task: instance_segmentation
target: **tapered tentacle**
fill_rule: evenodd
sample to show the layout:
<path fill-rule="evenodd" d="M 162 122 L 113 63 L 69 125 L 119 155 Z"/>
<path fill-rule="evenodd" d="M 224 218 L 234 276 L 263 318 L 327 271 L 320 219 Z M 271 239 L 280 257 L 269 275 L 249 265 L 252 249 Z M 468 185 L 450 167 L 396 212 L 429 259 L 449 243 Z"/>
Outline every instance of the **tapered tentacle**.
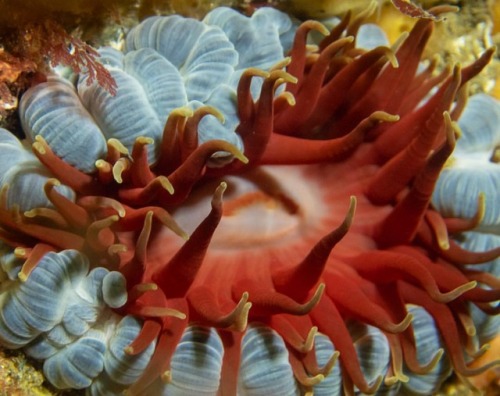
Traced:
<path fill-rule="evenodd" d="M 328 258 L 333 248 L 347 233 L 352 222 L 355 211 L 356 203 L 356 199 L 351 196 L 350 205 L 346 217 L 343 223 L 337 228 L 318 242 L 304 260 L 291 270 L 282 270 L 272 275 L 274 285 L 277 291 L 282 293 L 288 290 L 292 292 L 291 297 L 299 301 L 303 301 L 306 297 L 308 292 L 315 286 L 321 277 Z"/>
<path fill-rule="evenodd" d="M 399 202 L 391 213 L 380 225 L 374 237 L 380 245 L 385 246 L 410 242 L 415 236 L 424 214 L 429 204 L 435 183 L 446 160 L 452 152 L 455 145 L 455 141 L 454 132 L 449 114 L 445 113 L 446 142 L 430 157 L 421 173 L 417 177 L 412 187 L 406 196 Z"/>
<path fill-rule="evenodd" d="M 190 238 L 173 258 L 159 271 L 151 275 L 151 279 L 161 287 L 170 298 L 184 296 L 191 285 L 202 263 L 212 236 L 222 216 L 222 195 L 227 187 L 227 183 L 221 183 L 215 192 L 212 201 L 212 209 L 210 213 L 202 223 L 197 228 Z"/>

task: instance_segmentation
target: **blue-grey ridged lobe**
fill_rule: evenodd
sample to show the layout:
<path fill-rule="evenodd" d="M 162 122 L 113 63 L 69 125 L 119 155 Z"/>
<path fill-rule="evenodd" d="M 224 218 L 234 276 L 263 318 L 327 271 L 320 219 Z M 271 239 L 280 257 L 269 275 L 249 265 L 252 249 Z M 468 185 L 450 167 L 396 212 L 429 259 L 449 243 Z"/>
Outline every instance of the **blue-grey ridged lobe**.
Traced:
<path fill-rule="evenodd" d="M 109 339 L 106 351 L 104 357 L 104 371 L 96 378 L 91 387 L 89 393 L 94 396 L 101 395 L 120 395 L 129 386 L 138 380 L 146 368 L 152 356 L 156 342 L 151 343 L 144 351 L 136 355 L 130 355 L 125 353 L 125 349 L 138 335 L 142 327 L 140 321 L 129 315 L 122 318 Z"/>
<path fill-rule="evenodd" d="M 9 131 L 3 128 L 0 128 L 0 185 L 4 184 L 5 177 L 8 171 L 12 168 L 23 162 L 36 160 L 36 157 L 22 145 L 20 141 Z"/>
<path fill-rule="evenodd" d="M 367 50 L 371 50 L 375 48 L 380 46 L 384 46 L 388 47 L 390 44 L 385 31 L 375 24 L 364 24 L 360 26 L 356 35 L 356 48 L 361 48 Z"/>
<path fill-rule="evenodd" d="M 460 234 L 460 239 L 456 242 L 465 249 L 476 252 L 482 252 L 494 249 L 500 247 L 500 235 L 469 231 Z M 485 263 L 475 264 L 468 266 L 469 269 L 483 271 L 491 274 L 496 277 L 500 277 L 500 257 Z"/>
<path fill-rule="evenodd" d="M 433 204 L 441 214 L 447 217 L 473 218 L 477 211 L 479 193 L 484 193 L 486 198 L 485 207 L 485 214 L 481 224 L 481 229 L 490 232 L 500 233 L 500 207 L 497 202 L 500 202 L 500 165 L 483 163 L 480 162 L 473 167 L 461 168 L 450 167 L 443 170 L 436 184 L 436 187 L 432 199 Z"/>
<path fill-rule="evenodd" d="M 110 294 L 109 290 L 105 292 L 107 282 L 111 281 L 113 293 L 126 298 L 126 286 L 122 275 L 116 272 L 109 272 L 106 268 L 96 267 L 88 275 L 82 273 L 80 278 L 73 281 L 71 285 L 71 291 L 65 293 L 65 310 L 59 322 L 50 330 L 42 334 L 26 347 L 25 351 L 28 355 L 38 359 L 46 359 L 84 335 L 93 328 L 99 325 L 100 321 L 106 320 L 110 313 L 107 303 L 104 297 L 105 294 Z"/>
<path fill-rule="evenodd" d="M 433 318 L 426 310 L 418 306 L 408 305 L 408 312 L 412 314 L 414 318 L 411 324 L 414 334 L 417 353 L 417 360 L 422 365 L 428 364 L 438 350 L 443 347 L 442 341 Z M 405 390 L 405 394 L 426 396 L 431 394 L 441 387 L 441 383 L 451 374 L 451 365 L 447 357 L 443 356 L 432 370 L 425 374 L 414 374 L 409 370 L 405 370 L 405 374 L 409 377 L 409 381 L 402 384 L 402 388 Z"/>
<path fill-rule="evenodd" d="M 343 389 L 342 385 L 341 368 L 338 360 L 335 365 L 322 382 L 314 386 L 314 396 L 341 396 Z M 323 367 L 329 360 L 336 350 L 335 349 L 333 344 L 328 337 L 322 334 L 318 334 L 315 338 L 315 350 L 317 362 L 319 367 Z"/>
<path fill-rule="evenodd" d="M 226 85 L 222 85 L 214 91 L 214 95 L 209 98 L 206 103 L 195 101 L 190 101 L 188 107 L 194 110 L 206 105 L 212 106 L 218 109 L 224 116 L 224 124 L 214 116 L 209 114 L 202 118 L 198 126 L 198 140 L 200 144 L 216 139 L 220 139 L 229 142 L 241 151 L 244 149 L 242 139 L 235 131 L 236 128 L 239 123 L 239 120 L 236 114 L 236 102 L 231 100 L 236 96 L 233 90 Z"/>
<path fill-rule="evenodd" d="M 44 191 L 44 186 L 51 177 L 50 172 L 37 161 L 26 161 L 12 167 L 4 176 L 2 185 L 7 183 L 9 186 L 7 197 L 7 208 L 18 206 L 22 212 L 37 208 L 42 208 L 53 207 L 52 203 L 47 198 Z M 73 202 L 75 198 L 75 193 L 67 186 L 61 185 L 55 187 L 56 191 Z"/>
<path fill-rule="evenodd" d="M 153 164 L 158 156 L 158 149 L 164 125 L 159 120 L 149 102 L 146 93 L 138 81 L 124 71 L 116 68 L 112 68 L 108 70 L 118 86 L 116 95 L 112 96 L 107 90 L 95 82 L 89 86 L 87 82 L 88 75 L 81 75 L 78 84 L 78 93 L 85 108 L 90 112 L 106 139 L 115 138 L 131 151 L 136 139 L 142 136 L 152 138 L 155 143 L 154 147 L 148 151 L 148 161 Z"/>
<path fill-rule="evenodd" d="M 126 279 L 120 272 L 116 271 L 112 271 L 105 275 L 103 279 L 102 288 L 102 294 L 104 302 L 111 308 L 120 308 L 126 303 L 127 299 Z"/>
<path fill-rule="evenodd" d="M 494 147 L 500 144 L 500 101 L 487 94 L 477 94 L 470 97 L 466 106 L 458 122 L 462 133 L 461 137 L 457 142 L 457 149 L 465 151 L 473 151 L 490 150 Z"/>
<path fill-rule="evenodd" d="M 8 209 L 17 206 L 22 211 L 27 211 L 39 207 L 52 207 L 45 194 L 43 187 L 51 175 L 32 153 L 27 146 L 23 145 L 14 135 L 7 130 L 0 128 L 0 188 L 7 184 L 9 188 L 6 203 Z M 57 186 L 56 190 L 70 200 L 74 200 L 75 196 L 73 191 L 69 188 L 65 186 Z"/>
<path fill-rule="evenodd" d="M 443 170 L 437 182 L 432 199 L 434 206 L 446 217 L 472 218 L 477 210 L 477 202 L 479 193 L 485 193 L 485 214 L 480 227 L 482 231 L 500 234 L 500 181 L 500 164 L 490 161 L 494 150 L 500 143 L 500 102 L 495 99 L 483 94 L 478 94 L 471 98 L 458 122 L 462 131 L 462 135 L 453 154 L 453 159 L 450 165 Z"/>
<path fill-rule="evenodd" d="M 280 396 L 291 396 L 300 394 L 288 358 L 288 352 L 282 338 L 270 328 L 259 325 L 249 325 L 242 342 L 241 363 L 239 377 L 239 391 L 242 395 L 251 396 L 265 396 L 269 395 Z"/>
<path fill-rule="evenodd" d="M 239 55 L 239 60 L 228 84 L 236 90 L 239 81 L 244 70 L 250 67 L 254 67 L 267 70 L 278 62 L 284 59 L 285 51 L 281 41 L 288 32 L 294 31 L 292 22 L 289 16 L 277 10 L 267 7 L 259 9 L 249 18 L 242 15 L 236 11 L 225 7 L 219 7 L 207 14 L 203 21 L 208 24 L 220 27 L 225 33 L 234 46 Z M 254 99 L 259 97 L 263 79 L 259 78 L 253 78 L 251 84 L 251 92 Z"/>
<path fill-rule="evenodd" d="M 82 105 L 73 87 L 69 82 L 57 77 L 52 77 L 46 82 L 38 85 L 26 91 L 21 100 L 19 108 L 20 117 L 23 128 L 29 140 L 34 141 L 37 135 L 42 136 L 57 156 L 69 164 L 85 172 L 89 173 L 95 171 L 95 161 L 104 157 L 107 150 L 105 139 L 89 113 Z"/>
<path fill-rule="evenodd" d="M 135 78 L 141 85 L 145 92 L 149 102 L 156 114 L 161 125 L 164 125 L 170 112 L 176 108 L 187 105 L 187 97 L 181 76 L 177 68 L 170 62 L 153 49 L 149 48 L 143 48 L 138 50 L 127 53 L 124 58 L 124 69 L 127 73 Z"/>
<path fill-rule="evenodd" d="M 104 368 L 104 357 L 106 346 L 102 336 L 99 332 L 90 331 L 86 336 L 69 345 L 45 361 L 43 367 L 44 376 L 58 389 L 83 389 L 89 387 L 94 379 L 101 373 Z"/>
<path fill-rule="evenodd" d="M 190 394 L 207 396 L 216 394 L 219 386 L 223 355 L 224 351 L 222 341 L 214 328 L 209 328 L 197 326 L 189 326 L 185 331 L 177 347 L 172 359 L 171 366 L 172 380 L 170 384 L 166 386 L 163 395 L 171 396 L 176 395 L 180 396 Z"/>
<path fill-rule="evenodd" d="M 244 16 L 232 9 L 225 7 L 219 7 L 208 13 L 202 21 L 207 24 L 220 27 L 225 33 L 234 46 L 239 55 L 239 59 L 236 69 L 244 69 L 250 67 L 254 67 L 266 70 L 284 58 L 284 51 L 280 39 L 280 37 L 292 28 L 292 23 L 289 16 L 279 11 L 269 7 L 261 8 L 254 12 L 250 18 Z"/>
<path fill-rule="evenodd" d="M 186 89 L 188 100 L 194 100 L 205 101 L 214 89 L 219 85 L 228 81 L 229 77 L 233 72 L 238 60 L 238 55 L 224 33 L 218 27 L 211 27 L 199 21 L 191 19 L 185 19 L 178 16 L 171 16 L 162 18 L 154 17 L 148 19 L 132 30 L 127 37 L 126 50 L 131 51 L 143 48 L 153 48 L 178 68 L 183 78 Z"/>
<path fill-rule="evenodd" d="M 7 282 L 9 280 L 18 280 L 18 274 L 21 269 L 23 262 L 23 260 L 17 257 L 14 253 L 14 249 L 2 241 L 0 241 L 0 271 L 2 274 L 0 277 L 0 286 L 3 282 Z"/>
<path fill-rule="evenodd" d="M 390 350 L 387 339 L 383 333 L 378 328 L 358 322 L 352 321 L 348 323 L 348 329 L 353 340 L 360 364 L 361 370 L 367 383 L 371 386 L 381 376 L 385 376 L 389 367 L 390 361 Z"/>
<path fill-rule="evenodd" d="M 48 253 L 44 256 L 25 282 L 15 281 L 6 282 L 2 284 L 3 292 L 0 296 L 0 341 L 3 346 L 14 349 L 22 347 L 34 339 L 40 334 L 50 330 L 61 321 L 65 312 L 67 301 L 67 296 L 72 293 L 73 283 L 78 283 L 78 279 L 87 274 L 88 264 L 81 254 L 71 249 L 60 253 Z"/>

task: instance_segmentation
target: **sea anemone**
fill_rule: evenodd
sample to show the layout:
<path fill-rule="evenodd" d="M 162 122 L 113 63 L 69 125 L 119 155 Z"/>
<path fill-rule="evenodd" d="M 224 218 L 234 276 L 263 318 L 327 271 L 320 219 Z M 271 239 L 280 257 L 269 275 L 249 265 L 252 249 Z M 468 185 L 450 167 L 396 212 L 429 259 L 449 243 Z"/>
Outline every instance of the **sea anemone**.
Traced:
<path fill-rule="evenodd" d="M 23 348 L 27 355 L 43 361 L 44 376 L 58 389 L 87 388 L 90 394 L 136 394 L 265 395 L 322 394 L 430 394 L 454 371 L 460 378 L 480 373 L 499 362 L 473 368 L 470 363 L 497 333 L 499 284 L 493 269 L 498 267 L 498 156 L 483 157 L 488 166 L 464 176 L 460 149 L 454 150 L 461 120 L 464 138 L 481 142 L 463 151 L 491 150 L 499 143 L 498 121 L 475 124 L 468 112 L 478 111 L 489 121 L 500 105 L 492 99 L 487 106 L 467 104 L 466 83 L 490 61 L 493 49 L 465 68 L 455 65 L 435 74 L 435 62 L 421 66 L 421 55 L 435 22 L 422 18 L 393 49 L 383 45 L 366 50 L 355 45 L 361 20 L 346 16 L 330 31 L 316 20 L 299 24 L 277 10 L 263 7 L 247 17 L 227 8 L 217 8 L 200 21 L 174 16 L 149 18 L 128 33 L 125 52 L 103 47 L 100 56 L 118 86 L 115 97 L 95 82 L 89 85 L 85 73 L 67 79 L 54 75 L 27 91 L 21 99 L 20 117 L 26 138 L 22 143 L 7 130 L 0 130 L 0 224 L 2 281 L 0 299 L 0 343 L 7 348 Z M 474 180 L 478 189 L 464 191 L 463 180 Z M 310 45 L 311 31 L 325 36 Z M 446 6 L 430 10 L 436 15 L 450 10 Z"/>

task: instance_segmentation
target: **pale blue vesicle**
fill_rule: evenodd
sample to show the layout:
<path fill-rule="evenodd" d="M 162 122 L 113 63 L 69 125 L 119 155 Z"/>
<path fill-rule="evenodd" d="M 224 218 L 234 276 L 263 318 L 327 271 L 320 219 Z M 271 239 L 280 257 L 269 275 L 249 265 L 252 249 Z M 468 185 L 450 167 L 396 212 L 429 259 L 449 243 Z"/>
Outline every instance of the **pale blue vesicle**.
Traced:
<path fill-rule="evenodd" d="M 322 382 L 314 386 L 314 396 L 338 396 L 342 395 L 343 389 L 342 383 L 341 368 L 338 359 L 336 363 Z M 315 338 L 315 352 L 318 365 L 323 368 L 335 352 L 335 347 L 328 337 L 322 334 L 318 334 Z"/>
<path fill-rule="evenodd" d="M 221 139 L 227 141 L 242 151 L 243 147 L 240 137 L 234 132 L 239 122 L 236 112 L 236 91 L 228 93 L 226 84 L 234 72 L 234 67 L 238 60 L 238 54 L 222 30 L 214 26 L 209 26 L 199 21 L 174 16 L 149 18 L 131 30 L 127 37 L 125 61 L 125 70 L 136 78 L 140 82 L 159 118 L 164 123 L 168 115 L 173 109 L 186 105 L 194 110 L 204 105 L 209 105 L 219 110 L 224 115 L 225 124 L 210 115 L 203 118 L 199 126 L 199 144 L 214 139 Z M 146 67 L 152 71 L 146 71 Z M 224 92 L 222 97 L 221 88 Z M 219 155 L 225 156 L 224 152 Z"/>
<path fill-rule="evenodd" d="M 277 396 L 291 396 L 300 394 L 298 387 L 288 360 L 288 353 L 283 340 L 278 334 L 268 327 L 252 324 L 248 328 L 243 338 L 241 354 L 241 363 L 239 375 L 239 392 L 244 395 L 251 396 L 266 396 L 271 394 Z"/>
<path fill-rule="evenodd" d="M 106 320 L 111 313 L 105 301 L 104 296 L 110 294 L 109 288 L 105 286 L 107 277 L 112 277 L 117 286 L 121 285 L 122 289 L 112 288 L 111 296 L 117 296 L 124 303 L 126 299 L 126 290 L 123 275 L 116 272 L 110 272 L 106 269 L 101 267 L 95 268 L 87 274 L 88 264 L 84 256 L 78 254 L 77 256 L 83 266 L 78 278 L 72 281 L 64 295 L 64 312 L 58 323 L 49 330 L 45 332 L 24 349 L 27 354 L 38 359 L 46 359 L 54 354 L 60 349 L 74 342 L 93 328 L 99 321 Z"/>
<path fill-rule="evenodd" d="M 490 150 L 494 147 L 500 144 L 500 102 L 491 96 L 486 94 L 477 94 L 469 98 L 467 105 L 458 121 L 462 134 L 460 138 L 457 142 L 457 149 L 462 151 L 471 152 L 486 150 Z"/>
<path fill-rule="evenodd" d="M 224 117 L 223 123 L 214 116 L 209 114 L 202 118 L 198 126 L 198 140 L 200 144 L 213 140 L 222 139 L 232 144 L 242 152 L 244 149 L 242 139 L 235 131 L 239 123 L 239 119 L 237 114 L 236 101 L 236 94 L 228 85 L 221 85 L 215 89 L 214 93 L 209 97 L 205 103 L 197 101 L 190 101 L 188 105 L 191 109 L 196 110 L 203 106 L 208 105 L 217 109 Z M 216 152 L 211 157 L 215 159 L 218 157 L 227 157 L 227 153 L 221 152 Z"/>
<path fill-rule="evenodd" d="M 428 364 L 443 345 L 434 320 L 430 314 L 421 307 L 410 305 L 407 311 L 414 316 L 412 324 L 415 341 L 418 362 L 422 365 Z M 404 372 L 409 378 L 408 382 L 402 384 L 405 394 L 416 395 L 429 395 L 436 391 L 450 374 L 452 369 L 449 359 L 444 355 L 431 370 L 425 374 L 413 374 L 409 369 Z"/>
<path fill-rule="evenodd" d="M 106 154 L 106 143 L 104 137 L 94 121 L 92 116 L 82 105 L 72 85 L 67 81 L 61 78 L 53 76 L 46 82 L 38 85 L 25 92 L 21 100 L 19 109 L 22 126 L 29 139 L 33 142 L 38 134 L 43 137 L 56 155 L 71 165 L 85 172 L 91 172 L 95 170 L 95 161 Z M 77 149 L 76 149 L 85 147 L 85 150 Z"/>
<path fill-rule="evenodd" d="M 437 182 L 432 201 L 433 205 L 446 217 L 472 218 L 476 213 L 479 193 L 484 193 L 485 199 L 485 214 L 480 226 L 480 230 L 500 234 L 500 184 L 500 165 L 492 161 L 494 151 L 500 142 L 500 102 L 493 98 L 483 94 L 479 94 L 471 97 L 458 123 L 463 134 L 458 141 L 450 163 L 442 172 Z"/>
<path fill-rule="evenodd" d="M 284 50 L 280 40 L 280 37 L 292 29 L 292 22 L 289 16 L 277 10 L 267 7 L 261 8 L 254 12 L 251 17 L 246 17 L 231 8 L 221 7 L 210 11 L 203 20 L 206 24 L 218 26 L 224 31 L 228 38 L 233 44 L 239 55 L 239 59 L 236 69 L 239 70 L 251 67 L 260 68 L 266 70 L 284 58 Z"/>
<path fill-rule="evenodd" d="M 127 301 L 126 280 L 124 276 L 119 272 L 115 271 L 111 271 L 103 277 L 102 288 L 102 294 L 104 302 L 111 308 L 119 308 L 123 306 Z"/>
<path fill-rule="evenodd" d="M 107 139 L 113 138 L 117 139 L 126 147 L 131 150 L 137 138 L 143 136 L 153 139 L 156 144 L 156 149 L 160 141 L 163 127 L 150 104 L 142 86 L 137 80 L 119 68 L 110 68 L 109 72 L 116 82 L 118 87 L 116 95 L 112 96 L 108 91 L 95 82 L 89 86 L 87 82 L 88 75 L 81 75 L 78 84 L 78 93 L 84 106 L 89 111 Z M 149 163 L 156 161 L 158 154 L 158 150 L 152 149 L 148 151 Z"/>
<path fill-rule="evenodd" d="M 157 116 L 161 125 L 165 124 L 168 116 L 173 109 L 187 105 L 187 96 L 181 75 L 176 67 L 152 48 L 142 48 L 128 53 L 124 56 L 124 70 L 138 81 L 144 90 L 150 104 Z"/>
<path fill-rule="evenodd" d="M 360 364 L 361 370 L 368 384 L 371 385 L 380 377 L 385 377 L 390 363 L 390 350 L 387 339 L 383 333 L 378 328 L 358 322 L 349 322 L 347 326 L 353 340 Z"/>
<path fill-rule="evenodd" d="M 489 233 L 484 233 L 472 231 L 461 233 L 457 243 L 465 249 L 476 252 L 482 252 L 491 250 L 500 247 L 500 235 Z M 479 264 L 473 264 L 468 266 L 469 269 L 486 272 L 496 277 L 500 277 L 500 258 L 494 260 Z"/>
<path fill-rule="evenodd" d="M 364 24 L 360 26 L 360 27 L 356 36 L 356 47 L 361 48 L 367 50 L 371 50 L 375 48 L 380 46 L 384 46 L 388 47 L 390 44 L 386 34 L 382 28 L 375 24 Z"/>
<path fill-rule="evenodd" d="M 181 396 L 190 394 L 194 395 L 207 396 L 216 395 L 219 387 L 224 350 L 222 342 L 215 329 L 198 326 L 188 326 L 185 331 L 176 349 L 171 362 L 171 381 L 167 384 L 162 384 L 159 380 L 147 390 L 148 394 L 155 394 L 169 396 Z"/>
<path fill-rule="evenodd" d="M 88 393 L 93 396 L 116 395 L 122 394 L 123 390 L 138 380 L 143 373 L 151 358 L 156 344 L 155 342 L 151 343 L 144 351 L 136 355 L 130 355 L 125 352 L 126 347 L 136 338 L 142 327 L 140 321 L 131 316 L 124 316 L 119 322 L 109 338 L 107 347 L 104 357 L 104 368 L 100 375 L 93 382 Z M 103 329 L 104 332 L 109 333 L 109 329 Z M 118 320 L 113 317 L 112 321 Z"/>
<path fill-rule="evenodd" d="M 135 356 L 125 355 L 125 347 L 133 341 L 141 329 L 140 321 L 131 317 L 126 317 L 122 319 L 111 311 L 106 301 L 111 301 L 116 308 L 126 303 L 126 287 L 123 275 L 98 267 L 88 273 L 88 263 L 85 257 L 76 251 L 64 251 L 60 253 L 48 253 L 33 271 L 26 282 L 22 283 L 18 280 L 2 285 L 8 289 L 2 296 L 2 312 L 7 313 L 2 318 L 0 334 L 2 344 L 11 347 L 23 347 L 28 355 L 44 361 L 44 373 L 49 381 L 59 389 L 78 389 L 87 388 L 96 380 L 96 389 L 105 382 L 108 391 L 99 394 L 111 394 L 109 389 L 116 389 L 116 394 L 120 394 L 126 387 L 137 380 L 147 366 L 154 349 L 154 342 L 143 352 Z M 22 302 L 22 308 L 31 310 L 27 312 L 9 303 L 10 299 Z M 14 338 L 13 333 L 18 335 Z"/>
<path fill-rule="evenodd" d="M 51 177 L 51 173 L 38 162 L 25 162 L 18 166 L 11 169 L 5 176 L 3 184 L 9 185 L 6 204 L 8 209 L 17 207 L 22 211 L 28 211 L 32 209 L 44 207 L 47 208 L 53 207 L 52 203 L 47 198 L 44 191 L 44 186 Z M 74 192 L 67 186 L 61 185 L 55 187 L 56 191 L 73 201 L 76 198 Z"/>
<path fill-rule="evenodd" d="M 38 160 L 33 154 L 28 146 L 23 145 L 13 134 L 4 129 L 0 128 L 0 188 L 8 187 L 6 198 L 6 206 L 8 210 L 17 207 L 21 211 L 28 211 L 34 208 L 43 207 L 52 207 L 44 192 L 44 185 L 51 176 L 49 172 Z M 69 188 L 65 186 L 57 186 L 56 190 L 70 200 L 74 200 L 74 192 Z"/>
<path fill-rule="evenodd" d="M 22 267 L 23 261 L 17 257 L 11 247 L 6 244 L 2 241 L 0 241 L 0 285 L 8 280 L 18 280 L 18 274 Z"/>
<path fill-rule="evenodd" d="M 127 38 L 127 52 L 143 48 L 153 48 L 175 66 L 180 72 L 183 78 L 189 100 L 205 101 L 217 86 L 226 82 L 233 71 L 238 59 L 238 55 L 224 33 L 218 27 L 211 27 L 199 21 L 182 18 L 178 16 L 172 16 L 163 18 L 155 17 L 150 18 L 131 30 Z"/>
<path fill-rule="evenodd" d="M 42 333 L 49 331 L 62 320 L 68 302 L 67 299 L 72 291 L 73 282 L 87 272 L 88 264 L 77 251 L 65 251 L 61 253 L 47 253 L 24 283 L 19 280 L 2 282 L 2 291 L 0 298 L 0 343 L 9 348 L 19 348 L 24 346 Z"/>
<path fill-rule="evenodd" d="M 4 246 L 1 267 L 10 275 L 2 281 L 0 297 L 0 343 L 7 348 L 24 348 L 25 354 L 44 361 L 44 375 L 58 389 L 84 389 L 96 382 L 95 389 L 105 383 L 108 389 L 115 389 L 117 395 L 142 375 L 154 351 L 154 342 L 138 355 L 127 355 L 124 350 L 138 335 L 142 327 L 140 321 L 130 316 L 122 318 L 110 310 L 110 306 L 118 308 L 126 303 L 127 295 L 125 279 L 122 274 L 98 267 L 90 271 L 87 258 L 75 250 L 67 250 L 57 253 L 47 253 L 33 270 L 25 282 L 13 277 L 9 272 L 20 271 L 20 262 L 9 255 L 8 247 Z M 99 394 L 113 394 L 108 391 Z"/>
<path fill-rule="evenodd" d="M 94 378 L 98 376 L 102 371 L 104 367 L 104 355 L 106 348 L 106 344 L 99 334 L 94 335 L 92 331 L 87 335 L 68 345 L 46 360 L 45 361 L 43 367 L 44 374 L 49 381 L 59 389 L 83 389 L 90 386 Z"/>
<path fill-rule="evenodd" d="M 236 11 L 225 7 L 220 7 L 209 12 L 203 21 L 208 24 L 220 27 L 234 46 L 239 55 L 238 63 L 228 85 L 236 89 L 243 71 L 250 67 L 268 70 L 274 65 L 284 59 L 286 50 L 283 46 L 282 40 L 286 40 L 290 32 L 294 32 L 294 25 L 289 16 L 277 10 L 267 7 L 259 9 L 249 18 L 242 15 Z M 254 78 L 251 85 L 251 92 L 254 99 L 258 99 L 263 79 Z"/>
<path fill-rule="evenodd" d="M 9 131 L 3 128 L 0 128 L 0 185 L 3 185 L 7 174 L 11 169 L 16 167 L 23 162 L 36 160 L 32 153 L 25 148 L 17 138 Z"/>

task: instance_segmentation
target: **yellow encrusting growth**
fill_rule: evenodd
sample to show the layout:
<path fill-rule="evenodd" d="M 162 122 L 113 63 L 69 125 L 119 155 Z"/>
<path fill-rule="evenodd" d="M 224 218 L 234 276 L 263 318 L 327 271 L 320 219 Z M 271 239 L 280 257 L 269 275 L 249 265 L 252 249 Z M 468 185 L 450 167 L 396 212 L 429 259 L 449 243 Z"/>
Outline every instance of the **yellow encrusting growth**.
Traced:
<path fill-rule="evenodd" d="M 0 350 L 0 396 L 51 396 L 55 394 L 43 386 L 44 378 L 41 372 L 38 371 L 28 362 L 23 354 L 19 352 L 9 352 L 8 354 Z"/>

